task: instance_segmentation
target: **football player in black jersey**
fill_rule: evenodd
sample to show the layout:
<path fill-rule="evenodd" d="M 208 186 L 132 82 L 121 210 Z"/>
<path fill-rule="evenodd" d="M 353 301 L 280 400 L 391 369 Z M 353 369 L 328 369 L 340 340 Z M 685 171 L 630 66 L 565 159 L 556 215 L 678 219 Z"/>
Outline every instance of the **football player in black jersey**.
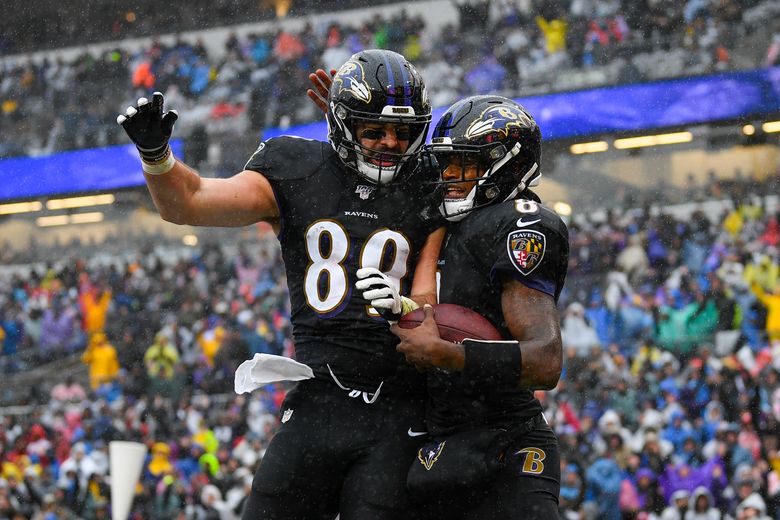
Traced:
<path fill-rule="evenodd" d="M 336 73 L 327 97 L 329 143 L 282 136 L 261 143 L 240 173 L 228 179 L 205 178 L 172 156 L 168 143 L 177 114 L 163 111 L 163 96 L 156 92 L 150 101 L 144 98 L 117 118 L 139 150 L 148 187 L 162 218 L 175 223 L 210 226 L 242 226 L 265 220 L 273 225 L 280 241 L 291 301 L 293 330 L 297 360 L 310 366 L 316 377 L 299 382 L 286 398 L 280 410 L 282 424 L 268 448 L 256 475 L 244 519 L 333 519 L 338 512 L 343 520 L 409 518 L 405 473 L 420 440 L 407 432 L 420 430 L 424 412 L 425 382 L 396 350 L 397 338 L 390 333 L 384 318 L 392 319 L 418 304 L 434 301 L 436 264 L 444 231 L 427 210 L 416 165 L 429 126 L 431 109 L 423 82 L 415 68 L 396 52 L 369 49 L 354 55 Z M 372 298 L 374 307 L 354 288 L 357 281 Z"/>
<path fill-rule="evenodd" d="M 556 437 L 543 416 L 540 402 L 534 397 L 533 390 L 555 388 L 562 370 L 562 349 L 556 302 L 564 283 L 568 259 L 568 231 L 562 219 L 542 205 L 530 188 L 540 180 L 541 133 L 533 117 L 515 101 L 497 96 L 475 96 L 457 102 L 448 109 L 435 128 L 429 149 L 441 166 L 441 212 L 450 222 L 442 254 L 439 302 L 467 306 L 490 320 L 506 341 L 464 341 L 459 345 L 440 339 L 431 306 L 425 306 L 426 319 L 416 329 L 391 328 L 402 340 L 398 347 L 409 362 L 428 373 L 429 402 L 426 420 L 431 439 L 421 448 L 409 474 L 409 486 L 432 507 L 431 518 L 496 519 L 507 518 L 556 519 L 559 490 L 559 456 Z"/>

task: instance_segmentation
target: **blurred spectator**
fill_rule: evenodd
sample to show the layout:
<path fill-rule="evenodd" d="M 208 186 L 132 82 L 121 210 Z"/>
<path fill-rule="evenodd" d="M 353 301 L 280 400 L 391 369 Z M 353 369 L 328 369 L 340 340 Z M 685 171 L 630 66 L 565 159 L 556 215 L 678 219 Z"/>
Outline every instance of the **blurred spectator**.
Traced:
<path fill-rule="evenodd" d="M 86 393 L 83 387 L 71 376 L 67 376 L 64 382 L 58 383 L 52 387 L 50 395 L 53 400 L 63 403 L 77 403 L 86 399 Z"/>
<path fill-rule="evenodd" d="M 115 348 L 108 341 L 105 334 L 101 332 L 97 332 L 91 337 L 86 349 L 81 358 L 83 363 L 89 365 L 89 377 L 92 390 L 96 390 L 102 385 L 112 383 L 116 378 L 119 372 L 120 368 Z"/>
<path fill-rule="evenodd" d="M 167 395 L 170 392 L 169 385 L 174 376 L 175 368 L 179 361 L 179 355 L 174 345 L 171 344 L 167 335 L 163 332 L 158 332 L 155 337 L 155 342 L 149 346 L 144 355 L 144 362 L 146 366 L 150 383 L 149 390 L 149 394 L 153 396 L 157 394 Z"/>
<path fill-rule="evenodd" d="M 594 462 L 586 471 L 586 482 L 585 503 L 591 503 L 590 507 L 595 509 L 597 517 L 607 520 L 620 520 L 621 516 L 619 504 L 619 496 L 622 478 L 619 466 L 609 455 L 609 453 L 605 453 L 605 455 Z"/>
<path fill-rule="evenodd" d="M 568 464 L 563 468 L 561 480 L 561 490 L 559 500 L 559 509 L 564 518 L 573 518 L 581 503 L 583 494 L 582 480 L 579 474 L 579 469 L 576 464 Z"/>
<path fill-rule="evenodd" d="M 765 328 L 768 336 L 771 340 L 780 339 L 780 281 L 775 281 L 774 289 L 772 293 L 767 293 L 759 283 L 754 282 L 751 288 L 758 299 L 767 309 L 766 323 Z"/>
<path fill-rule="evenodd" d="M 75 349 L 79 340 L 76 328 L 77 314 L 74 307 L 63 303 L 61 297 L 54 297 L 50 307 L 44 310 L 41 325 L 41 334 L 40 351 L 43 358 L 59 354 L 66 351 L 71 352 Z"/>
<path fill-rule="evenodd" d="M 23 332 L 23 325 L 20 319 L 20 310 L 12 304 L 8 303 L 0 311 L 0 342 L 2 342 L 2 359 L 3 371 L 7 373 L 14 372 L 19 369 L 17 356 L 21 343 Z"/>
<path fill-rule="evenodd" d="M 169 459 L 171 449 L 165 442 L 157 442 L 152 445 L 151 450 L 151 457 L 146 468 L 150 476 L 154 480 L 155 484 L 166 476 L 174 474 L 174 468 Z"/>
<path fill-rule="evenodd" d="M 222 319 L 217 315 L 210 315 L 204 322 L 204 329 L 199 334 L 197 338 L 197 342 L 201 350 L 202 355 L 209 367 L 213 367 L 215 362 L 215 358 L 222 347 L 226 339 L 226 331 L 222 324 Z"/>
<path fill-rule="evenodd" d="M 683 520 L 720 520 L 722 517 L 720 512 L 715 508 L 713 498 L 709 490 L 705 487 L 699 485 L 693 492 L 690 498 L 688 509 Z"/>
<path fill-rule="evenodd" d="M 668 507 L 661 513 L 661 520 L 683 520 L 688 511 L 690 493 L 686 490 L 678 490 L 671 494 Z"/>
<path fill-rule="evenodd" d="M 585 310 L 582 304 L 578 302 L 573 302 L 567 308 L 562 320 L 562 327 L 561 331 L 563 346 L 567 349 L 573 349 L 577 356 L 582 357 L 587 356 L 592 347 L 600 345 L 600 342 L 595 331 L 588 322 L 585 316 Z"/>
<path fill-rule="evenodd" d="M 506 70 L 498 61 L 495 55 L 490 54 L 485 56 L 480 63 L 469 70 L 464 77 L 467 88 L 469 94 L 476 95 L 487 94 L 503 90 L 503 83 L 506 76 Z"/>
<path fill-rule="evenodd" d="M 759 494 L 755 493 L 752 493 L 739 504 L 736 511 L 736 520 L 771 520 L 766 514 L 766 504 Z"/>
<path fill-rule="evenodd" d="M 550 55 L 565 51 L 566 45 L 566 40 L 567 22 L 562 19 L 547 20 L 542 16 L 537 16 L 536 21 L 537 25 L 544 35 L 545 41 L 545 50 Z"/>
<path fill-rule="evenodd" d="M 112 294 L 110 290 L 99 285 L 93 285 L 87 280 L 85 289 L 80 296 L 80 304 L 82 311 L 85 332 L 90 335 L 104 331 L 108 309 L 111 302 Z"/>

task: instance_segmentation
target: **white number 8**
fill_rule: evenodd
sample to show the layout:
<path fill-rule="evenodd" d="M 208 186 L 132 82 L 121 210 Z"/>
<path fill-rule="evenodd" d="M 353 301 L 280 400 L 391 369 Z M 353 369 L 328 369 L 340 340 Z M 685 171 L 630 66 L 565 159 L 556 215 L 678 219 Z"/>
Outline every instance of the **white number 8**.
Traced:
<path fill-rule="evenodd" d="M 538 203 L 532 200 L 519 199 L 515 201 L 515 208 L 519 213 L 528 214 L 535 214 L 539 212 L 540 208 Z"/>
<path fill-rule="evenodd" d="M 330 312 L 339 307 L 343 302 L 348 293 L 348 275 L 343 263 L 349 257 L 350 241 L 346 231 L 342 225 L 335 221 L 328 220 L 314 222 L 305 232 L 306 249 L 310 262 L 306 270 L 304 284 L 304 292 L 307 304 L 318 313 L 322 314 Z M 381 229 L 371 234 L 366 240 L 360 252 L 358 267 L 374 267 L 379 269 L 388 247 L 392 244 L 394 248 L 391 267 L 384 272 L 394 283 L 399 291 L 401 280 L 407 274 L 408 268 L 407 262 L 411 253 L 411 246 L 407 238 L 400 233 L 387 229 Z M 325 291 L 321 290 L 322 278 L 326 276 Z M 323 251 L 324 242 L 327 238 L 328 251 Z M 373 309 L 369 307 L 369 314 L 377 315 Z"/>

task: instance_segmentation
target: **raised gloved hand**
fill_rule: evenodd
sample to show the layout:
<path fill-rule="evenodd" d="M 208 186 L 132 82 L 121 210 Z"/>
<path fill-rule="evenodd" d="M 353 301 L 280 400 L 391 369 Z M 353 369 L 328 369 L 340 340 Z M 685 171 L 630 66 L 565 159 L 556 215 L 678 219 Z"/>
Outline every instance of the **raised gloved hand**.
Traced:
<path fill-rule="evenodd" d="M 144 171 L 153 174 L 160 174 L 165 173 L 171 169 L 175 163 L 168 143 L 171 136 L 174 124 L 178 117 L 178 113 L 174 110 L 163 112 L 164 99 L 162 93 L 154 92 L 151 101 L 144 97 L 139 98 L 136 106 L 129 106 L 125 113 L 117 117 L 117 123 L 121 125 L 138 149 L 141 157 Z"/>
<path fill-rule="evenodd" d="M 401 296 L 390 278 L 379 270 L 375 268 L 361 268 L 356 273 L 358 278 L 355 287 L 362 292 L 363 297 L 370 302 L 371 306 L 384 318 L 391 324 L 397 322 L 400 317 L 419 307 L 411 298 Z"/>

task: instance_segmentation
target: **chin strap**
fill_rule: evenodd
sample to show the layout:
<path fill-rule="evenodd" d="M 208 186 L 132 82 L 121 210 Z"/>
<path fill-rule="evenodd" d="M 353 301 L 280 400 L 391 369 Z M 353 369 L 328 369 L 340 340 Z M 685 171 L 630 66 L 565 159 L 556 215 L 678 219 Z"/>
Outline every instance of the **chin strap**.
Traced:
<path fill-rule="evenodd" d="M 536 178 L 529 184 L 527 184 L 527 180 L 538 170 L 538 163 L 534 163 L 530 169 L 525 174 L 520 181 L 517 192 L 523 191 L 526 187 L 538 185 L 540 180 L 541 175 Z"/>

